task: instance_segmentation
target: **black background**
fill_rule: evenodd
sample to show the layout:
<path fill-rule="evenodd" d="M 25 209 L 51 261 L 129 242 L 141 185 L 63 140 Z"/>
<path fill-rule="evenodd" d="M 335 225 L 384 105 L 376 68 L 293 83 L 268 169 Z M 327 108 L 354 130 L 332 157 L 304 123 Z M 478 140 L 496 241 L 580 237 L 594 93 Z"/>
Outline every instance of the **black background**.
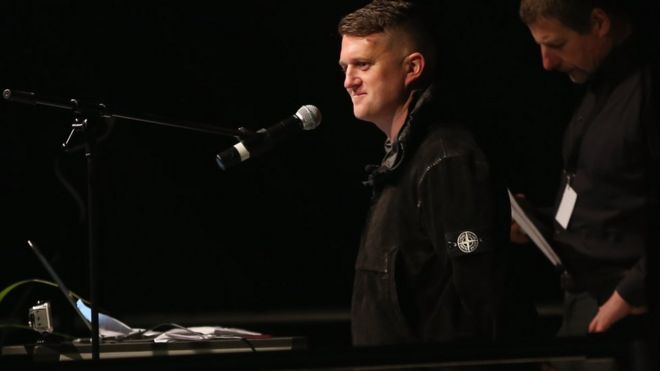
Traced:
<path fill-rule="evenodd" d="M 361 1 L 268 1 L 246 0 L 240 2 L 46 1 L 4 0 L 0 5 L 0 87 L 34 92 L 41 98 L 64 102 L 72 98 L 105 105 L 114 113 L 210 124 L 228 128 L 262 129 L 292 114 L 303 104 L 318 105 L 324 117 L 320 127 L 224 173 L 215 164 L 214 155 L 236 143 L 233 138 L 117 119 L 96 151 L 100 254 L 100 307 L 119 318 L 160 315 L 186 321 L 209 313 L 344 310 L 349 307 L 353 261 L 370 194 L 362 186 L 364 164 L 379 162 L 384 136 L 370 124 L 354 120 L 350 101 L 342 86 L 343 76 L 337 64 L 340 40 L 335 27 L 341 16 L 365 3 Z M 552 202 L 559 170 L 558 148 L 562 130 L 579 91 L 564 75 L 542 71 L 539 53 L 525 26 L 517 18 L 517 1 L 441 1 L 433 3 L 442 44 L 440 81 L 446 109 L 471 123 L 507 176 L 511 189 L 542 205 Z M 0 286 L 32 277 L 49 277 L 24 244 L 27 239 L 35 240 L 72 290 L 88 297 L 86 225 L 83 200 L 86 196 L 86 165 L 83 151 L 62 152 L 61 145 L 70 131 L 71 112 L 0 101 L 0 212 L 3 217 L 0 250 Z M 532 247 L 518 248 L 517 265 L 527 276 L 528 289 L 540 303 L 557 300 L 556 279 L 548 262 Z M 24 289 L 0 303 L 1 314 L 20 320 L 32 300 L 57 295 L 52 290 L 30 296 Z"/>

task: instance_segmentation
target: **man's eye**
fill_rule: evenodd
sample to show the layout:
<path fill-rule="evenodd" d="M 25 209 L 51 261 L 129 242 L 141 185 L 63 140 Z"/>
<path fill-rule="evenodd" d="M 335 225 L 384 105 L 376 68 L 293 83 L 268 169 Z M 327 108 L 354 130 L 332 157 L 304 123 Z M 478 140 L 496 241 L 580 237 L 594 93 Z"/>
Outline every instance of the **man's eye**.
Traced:
<path fill-rule="evenodd" d="M 551 49 L 559 49 L 563 47 L 565 45 L 562 43 L 555 43 L 551 44 L 548 44 L 545 46 Z"/>

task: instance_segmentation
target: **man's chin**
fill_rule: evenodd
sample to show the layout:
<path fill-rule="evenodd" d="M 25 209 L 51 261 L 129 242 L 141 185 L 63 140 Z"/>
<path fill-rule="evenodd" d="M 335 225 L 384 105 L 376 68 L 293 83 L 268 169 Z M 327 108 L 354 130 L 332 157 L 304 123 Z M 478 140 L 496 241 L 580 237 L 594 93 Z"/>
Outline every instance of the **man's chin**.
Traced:
<path fill-rule="evenodd" d="M 368 121 L 366 117 L 366 113 L 362 110 L 355 108 L 354 107 L 353 113 L 355 117 L 356 118 L 363 121 Z"/>
<path fill-rule="evenodd" d="M 572 82 L 578 84 L 582 84 L 586 82 L 589 78 L 589 74 L 583 71 L 572 71 L 567 73 L 569 77 Z"/>

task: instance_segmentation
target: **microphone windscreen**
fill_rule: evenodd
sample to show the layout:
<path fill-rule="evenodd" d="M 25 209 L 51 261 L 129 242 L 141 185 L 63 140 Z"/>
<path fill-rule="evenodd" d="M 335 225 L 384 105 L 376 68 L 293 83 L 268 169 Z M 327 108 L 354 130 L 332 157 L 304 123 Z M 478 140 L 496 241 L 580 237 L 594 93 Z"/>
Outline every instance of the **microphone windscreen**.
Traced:
<path fill-rule="evenodd" d="M 301 120 L 302 124 L 304 130 L 310 130 L 314 129 L 320 125 L 322 117 L 320 111 L 316 106 L 312 105 L 304 105 L 297 111 L 295 115 Z"/>

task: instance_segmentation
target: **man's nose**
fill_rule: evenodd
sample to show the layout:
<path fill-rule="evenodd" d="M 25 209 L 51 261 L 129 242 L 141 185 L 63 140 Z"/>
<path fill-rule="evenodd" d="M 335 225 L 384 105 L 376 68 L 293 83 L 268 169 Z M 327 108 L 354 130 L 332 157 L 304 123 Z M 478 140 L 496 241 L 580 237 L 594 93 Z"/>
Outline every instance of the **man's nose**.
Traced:
<path fill-rule="evenodd" d="M 359 83 L 359 79 L 356 77 L 351 68 L 348 68 L 345 73 L 344 86 L 344 88 L 349 89 L 354 87 Z"/>
<path fill-rule="evenodd" d="M 542 64 L 544 69 L 547 70 L 552 70 L 556 69 L 560 62 L 560 59 L 555 55 L 553 51 L 544 46 L 541 46 L 541 50 Z"/>

